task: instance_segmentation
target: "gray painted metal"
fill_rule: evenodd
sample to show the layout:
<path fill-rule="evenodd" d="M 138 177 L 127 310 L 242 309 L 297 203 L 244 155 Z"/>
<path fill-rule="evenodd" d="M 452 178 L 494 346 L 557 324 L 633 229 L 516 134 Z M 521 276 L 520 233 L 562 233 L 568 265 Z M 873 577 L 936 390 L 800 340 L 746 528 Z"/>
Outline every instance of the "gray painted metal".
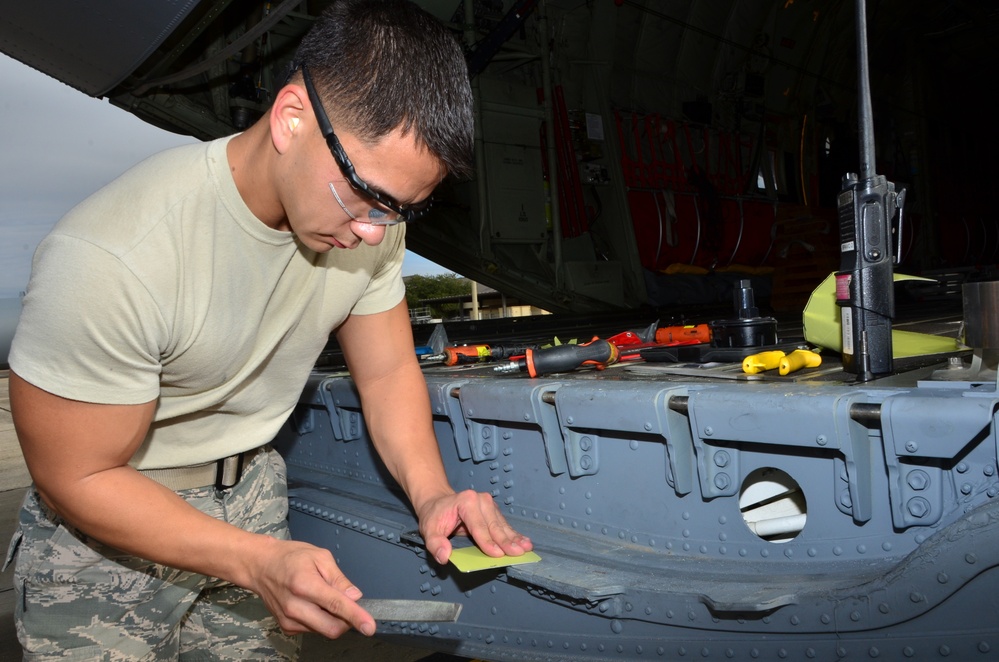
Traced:
<path fill-rule="evenodd" d="M 197 4 L 199 0 L 103 0 L 99 3 L 65 2 L 40 4 L 29 2 L 6 2 L 3 6 L 3 19 L 0 23 L 0 51 L 91 96 L 100 97 L 120 83 L 151 55 Z"/>
<path fill-rule="evenodd" d="M 358 604 L 367 611 L 376 620 L 418 622 L 453 622 L 457 620 L 462 608 L 462 604 L 430 600 L 415 600 L 375 599 L 363 598 L 358 600 Z"/>
<path fill-rule="evenodd" d="M 437 437 L 454 487 L 490 491 L 514 526 L 532 536 L 542 562 L 465 575 L 426 556 L 406 501 L 370 448 L 356 390 L 347 376 L 315 374 L 277 443 L 289 464 L 292 535 L 331 549 L 338 563 L 369 597 L 451 600 L 465 605 L 456 624 L 393 623 L 387 632 L 420 638 L 419 645 L 492 660 L 727 659 L 993 659 L 998 650 L 999 550 L 996 412 L 999 399 L 994 384 L 917 382 L 896 386 L 651 379 L 607 370 L 602 378 L 529 379 L 518 376 L 484 378 L 472 370 L 428 370 Z M 785 491 L 757 498 L 764 510 L 783 498 L 797 501 L 801 510 L 753 519 L 752 496 L 774 484 L 766 476 L 784 476 Z"/>

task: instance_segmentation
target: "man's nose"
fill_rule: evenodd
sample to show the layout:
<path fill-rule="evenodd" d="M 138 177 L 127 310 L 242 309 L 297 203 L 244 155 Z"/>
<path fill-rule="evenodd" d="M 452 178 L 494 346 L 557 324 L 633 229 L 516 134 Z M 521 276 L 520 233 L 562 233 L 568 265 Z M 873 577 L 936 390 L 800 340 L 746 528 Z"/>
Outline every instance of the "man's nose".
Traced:
<path fill-rule="evenodd" d="M 372 225 L 371 223 L 364 223 L 356 221 L 351 221 L 351 231 L 364 243 L 371 246 L 375 246 L 381 243 L 385 235 L 385 226 Z"/>

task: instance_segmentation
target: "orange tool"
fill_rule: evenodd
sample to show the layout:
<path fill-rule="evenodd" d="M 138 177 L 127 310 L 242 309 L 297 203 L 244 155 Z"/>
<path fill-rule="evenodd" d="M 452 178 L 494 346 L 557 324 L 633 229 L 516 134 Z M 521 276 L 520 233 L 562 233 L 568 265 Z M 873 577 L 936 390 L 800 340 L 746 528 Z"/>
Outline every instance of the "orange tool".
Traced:
<path fill-rule="evenodd" d="M 655 342 L 661 345 L 672 346 L 707 343 L 711 341 L 711 332 L 708 324 L 698 324 L 696 325 L 670 326 L 658 328 L 655 334 Z"/>

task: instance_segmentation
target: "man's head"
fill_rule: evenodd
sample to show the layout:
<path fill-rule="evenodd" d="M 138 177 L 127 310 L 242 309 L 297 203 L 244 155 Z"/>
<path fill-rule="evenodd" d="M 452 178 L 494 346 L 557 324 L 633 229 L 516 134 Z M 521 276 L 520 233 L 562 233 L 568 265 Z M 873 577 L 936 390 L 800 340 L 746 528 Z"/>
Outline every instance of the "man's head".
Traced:
<path fill-rule="evenodd" d="M 300 68 L 304 64 L 337 132 L 348 131 L 358 139 L 373 142 L 401 127 L 404 133 L 412 132 L 441 163 L 446 172 L 461 178 L 470 177 L 473 166 L 473 132 L 472 99 L 464 57 L 456 39 L 436 20 L 409 0 L 338 0 L 322 14 L 301 43 L 295 59 Z"/>

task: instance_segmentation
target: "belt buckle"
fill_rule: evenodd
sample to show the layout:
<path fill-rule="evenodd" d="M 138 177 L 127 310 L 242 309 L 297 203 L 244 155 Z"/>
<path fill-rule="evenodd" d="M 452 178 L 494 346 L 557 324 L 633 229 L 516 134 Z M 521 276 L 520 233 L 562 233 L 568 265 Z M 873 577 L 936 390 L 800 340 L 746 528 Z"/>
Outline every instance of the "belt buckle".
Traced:
<path fill-rule="evenodd" d="M 238 453 L 238 454 L 217 460 L 216 463 L 216 473 L 215 488 L 218 492 L 233 488 L 240 482 L 244 466 L 244 453 Z"/>

